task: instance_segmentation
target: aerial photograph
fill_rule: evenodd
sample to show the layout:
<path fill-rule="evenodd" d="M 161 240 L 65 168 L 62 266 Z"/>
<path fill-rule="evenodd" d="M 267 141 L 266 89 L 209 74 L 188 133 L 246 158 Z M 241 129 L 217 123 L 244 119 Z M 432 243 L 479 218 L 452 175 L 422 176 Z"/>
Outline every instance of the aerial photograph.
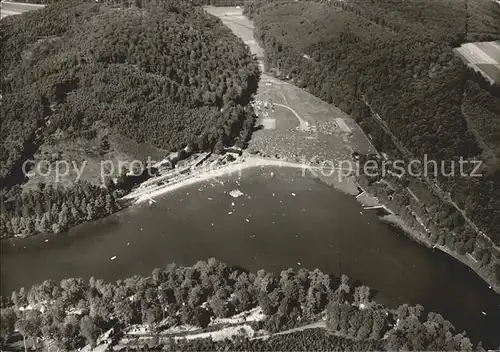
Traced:
<path fill-rule="evenodd" d="M 500 351 L 500 0 L 1 0 L 0 41 L 0 352 L 59 351 Z"/>

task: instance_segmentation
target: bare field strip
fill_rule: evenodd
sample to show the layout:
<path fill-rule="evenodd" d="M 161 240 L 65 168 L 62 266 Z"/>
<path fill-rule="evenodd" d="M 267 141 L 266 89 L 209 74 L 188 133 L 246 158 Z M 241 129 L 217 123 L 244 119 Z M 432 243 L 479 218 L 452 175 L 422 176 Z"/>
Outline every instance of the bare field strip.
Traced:
<path fill-rule="evenodd" d="M 493 83 L 494 82 L 500 85 L 500 80 L 499 76 L 500 72 L 500 41 L 494 42 L 487 42 L 467 43 L 462 45 L 458 48 L 454 49 L 456 53 L 458 53 L 466 63 L 482 74 Z"/>

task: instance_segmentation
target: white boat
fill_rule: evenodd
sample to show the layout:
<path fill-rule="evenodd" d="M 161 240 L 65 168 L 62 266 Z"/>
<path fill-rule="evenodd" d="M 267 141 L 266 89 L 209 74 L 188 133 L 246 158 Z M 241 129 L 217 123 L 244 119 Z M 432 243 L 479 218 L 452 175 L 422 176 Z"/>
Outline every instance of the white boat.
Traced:
<path fill-rule="evenodd" d="M 114 260 L 118 257 L 116 256 L 114 256 L 110 258 L 110 260 Z"/>
<path fill-rule="evenodd" d="M 231 191 L 230 190 L 229 194 L 231 197 L 236 198 L 240 197 L 244 195 L 245 194 L 238 189 L 236 189 Z"/>
<path fill-rule="evenodd" d="M 481 313 L 486 316 L 488 314 L 486 312 L 482 311 Z"/>

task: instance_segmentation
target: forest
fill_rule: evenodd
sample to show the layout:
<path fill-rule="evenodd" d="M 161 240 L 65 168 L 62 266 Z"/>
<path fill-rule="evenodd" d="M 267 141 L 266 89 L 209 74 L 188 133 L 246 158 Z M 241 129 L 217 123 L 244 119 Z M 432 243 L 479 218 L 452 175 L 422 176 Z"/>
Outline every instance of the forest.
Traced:
<path fill-rule="evenodd" d="M 318 270 L 310 271 L 303 268 L 284 270 L 278 275 L 260 269 L 256 274 L 239 267 L 231 267 L 212 258 L 205 262 L 201 261 L 190 267 L 183 267 L 172 264 L 165 269 L 154 269 L 150 277 L 136 276 L 110 283 L 92 278 L 87 281 L 77 278 L 64 279 L 59 283 L 48 280 L 27 290 L 23 288 L 2 300 L 1 321 L 2 346 L 8 347 L 17 331 L 26 339 L 32 339 L 35 345 L 42 346 L 44 341 L 55 341 L 57 347 L 63 350 L 73 350 L 88 344 L 95 346 L 98 336 L 112 327 L 117 331 L 124 331 L 133 324 L 144 324 L 153 338 L 144 340 L 143 349 L 158 350 L 164 348 L 168 350 L 307 350 L 361 349 L 366 350 L 459 350 L 463 351 L 482 350 L 481 343 L 474 344 L 464 333 L 456 333 L 453 325 L 438 314 L 424 311 L 422 306 L 402 305 L 396 309 L 389 309 L 373 301 L 369 287 L 353 284 L 347 276 L 334 277 Z M 209 338 L 189 341 L 160 338 L 163 329 L 184 324 L 206 328 L 213 318 L 226 318 L 259 306 L 266 318 L 262 321 L 253 322 L 254 328 L 276 332 L 318 321 L 326 314 L 326 330 L 302 332 L 284 337 L 277 336 L 265 341 L 241 339 L 214 342 Z M 114 344 L 119 342 L 121 334 L 115 333 Z"/>
<path fill-rule="evenodd" d="M 257 29 L 256 38 L 265 49 L 267 69 L 324 100 L 334 104 L 356 119 L 378 150 L 386 153 L 392 158 L 423 159 L 424 154 L 436 161 L 458 160 L 461 155 L 464 159 L 482 161 L 480 178 L 442 176 L 426 178 L 434 191 L 442 193 L 440 198 L 451 197 L 457 206 L 465 212 L 478 228 L 468 235 L 475 243 L 479 233 L 485 233 L 496 245 L 500 244 L 500 164 L 499 159 L 500 87 L 486 82 L 484 78 L 468 68 L 451 50 L 464 42 L 494 40 L 500 39 L 500 7 L 493 2 L 418 1 L 373 1 L 351 2 L 309 1 L 257 1 L 245 3 L 245 13 L 253 19 Z M 449 207 L 448 211 L 437 211 L 438 222 L 452 224 L 445 229 L 448 234 L 466 232 L 461 212 Z M 447 208 L 439 204 L 432 204 L 438 207 Z M 392 137 L 384 128 L 391 130 Z"/>
<path fill-rule="evenodd" d="M 255 116 L 248 103 L 257 86 L 259 71 L 257 63 L 241 40 L 235 36 L 216 18 L 186 1 L 169 0 L 165 1 L 141 0 L 130 2 L 107 2 L 62 0 L 41 10 L 5 18 L 0 23 L 0 48 L 3 58 L 0 64 L 2 74 L 1 89 L 2 120 L 0 156 L 0 175 L 2 202 L 11 204 L 25 201 L 26 197 L 18 197 L 14 187 L 24 182 L 21 165 L 33 155 L 46 140 L 61 131 L 70 139 L 91 138 L 103 124 L 138 143 L 148 143 L 168 151 L 175 151 L 188 146 L 193 150 L 219 150 L 228 145 L 244 146 L 253 129 Z M 79 189 L 67 190 L 66 204 L 81 208 L 72 202 Z M 4 234 L 16 233 L 18 220 L 8 211 L 9 219 L 17 224 Z M 75 222 L 95 216 L 73 216 Z M 19 208 L 30 208 L 30 214 L 36 213 L 31 203 L 25 206 Z M 102 191 L 93 191 L 96 195 L 91 202 L 96 201 Z M 62 203 L 58 203 L 57 211 L 61 211 Z M 97 210 L 95 214 L 108 214 Z M 31 228 L 30 223 L 21 228 Z"/>
<path fill-rule="evenodd" d="M 2 134 L 1 177 L 6 178 L 25 155 L 25 150 L 60 128 L 80 135 L 91 129 L 95 121 L 102 121 L 117 128 L 128 137 L 140 142 L 147 140 L 159 147 L 169 150 L 176 150 L 192 142 L 204 150 L 220 141 L 225 144 L 234 141 L 243 129 L 253 122 L 253 115 L 245 106 L 256 87 L 258 76 L 258 66 L 241 40 L 237 38 L 218 20 L 186 2 L 165 1 L 158 4 L 149 3 L 124 9 L 95 3 L 63 1 L 41 10 L 7 18 L 0 23 L 2 59 L 2 105 L 4 113 Z M 141 15 L 146 10 L 147 16 Z"/>
<path fill-rule="evenodd" d="M 39 189 L 26 192 L 18 190 L 11 202 L 0 202 L 0 230 L 1 238 L 16 236 L 24 237 L 38 233 L 40 234 L 51 233 L 56 234 L 65 231 L 71 227 L 80 223 L 97 219 L 111 214 L 120 209 L 114 193 L 106 189 L 84 182 L 77 184 L 70 188 L 65 188 L 61 186 L 55 188 L 50 185 L 40 184 Z"/>

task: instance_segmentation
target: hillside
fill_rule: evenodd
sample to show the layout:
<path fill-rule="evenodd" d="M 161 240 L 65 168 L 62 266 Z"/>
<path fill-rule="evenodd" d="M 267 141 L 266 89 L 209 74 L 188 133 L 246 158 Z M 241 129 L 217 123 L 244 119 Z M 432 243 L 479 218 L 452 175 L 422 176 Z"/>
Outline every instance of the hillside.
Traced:
<path fill-rule="evenodd" d="M 185 5 L 162 5 L 158 8 L 115 8 L 99 4 L 62 2 L 37 12 L 7 19 L 1 22 L 1 49 L 5 54 L 2 63 L 2 106 L 4 110 L 4 121 L 1 176 L 5 177 L 14 165 L 23 159 L 25 149 L 40 138 L 39 134 L 48 135 L 60 128 L 64 130 L 71 128 L 76 135 L 91 134 L 93 122 L 100 121 L 116 127 L 128 137 L 140 142 L 148 140 L 165 149 L 177 149 L 195 140 L 204 148 L 218 141 L 236 137 L 245 118 L 245 112 L 238 106 L 220 112 L 220 108 L 231 103 L 245 104 L 257 76 L 257 67 L 241 41 L 237 40 L 220 22 L 198 9 Z"/>
<path fill-rule="evenodd" d="M 25 181 L 21 168 L 25 161 L 34 159 L 36 167 L 43 161 L 53 168 L 60 159 L 68 161 L 93 161 L 94 176 L 99 176 L 99 161 L 105 159 L 115 161 L 129 159 L 143 161 L 149 156 L 163 158 L 166 153 L 188 146 L 192 150 L 208 150 L 234 144 L 242 147 L 248 138 L 254 123 L 254 115 L 248 103 L 256 88 L 259 73 L 257 64 L 242 41 L 236 37 L 218 19 L 184 1 L 167 1 L 159 3 L 146 1 L 120 5 L 109 5 L 92 2 L 61 1 L 37 11 L 3 19 L 0 23 L 0 49 L 3 55 L 0 68 L 2 73 L 2 114 L 0 179 L 4 198 L 2 216 L 7 209 L 9 216 L 19 216 L 23 205 L 13 207 L 14 196 L 23 204 L 16 186 Z M 26 213 L 35 213 L 35 209 L 30 206 Z M 58 210 L 63 205 L 59 199 Z M 87 179 L 94 184 L 93 177 Z"/>
<path fill-rule="evenodd" d="M 433 169 L 422 177 L 361 177 L 361 183 L 411 223 L 424 226 L 428 233 L 424 241 L 445 246 L 452 251 L 464 256 L 468 253 L 478 261 L 470 261 L 495 283 L 500 282 L 500 253 L 481 233 L 485 233 L 498 247 L 500 243 L 500 171 L 498 159 L 498 134 L 500 87 L 490 85 L 479 75 L 468 69 L 453 53 L 452 48 L 471 40 L 498 40 L 500 36 L 500 7 L 493 2 L 468 2 L 468 8 L 465 3 L 428 1 L 412 2 L 387 1 L 367 2 L 258 1 L 246 4 L 245 13 L 253 18 L 257 29 L 256 39 L 264 46 L 268 69 L 279 77 L 286 78 L 320 98 L 337 106 L 355 118 L 378 150 L 387 153 L 391 159 L 422 160 L 426 157 L 444 165 L 446 171 L 434 176 L 441 170 Z M 460 177 L 457 160 L 461 157 L 465 160 L 481 160 L 480 177 Z M 452 168 L 456 176 L 446 176 Z"/>

